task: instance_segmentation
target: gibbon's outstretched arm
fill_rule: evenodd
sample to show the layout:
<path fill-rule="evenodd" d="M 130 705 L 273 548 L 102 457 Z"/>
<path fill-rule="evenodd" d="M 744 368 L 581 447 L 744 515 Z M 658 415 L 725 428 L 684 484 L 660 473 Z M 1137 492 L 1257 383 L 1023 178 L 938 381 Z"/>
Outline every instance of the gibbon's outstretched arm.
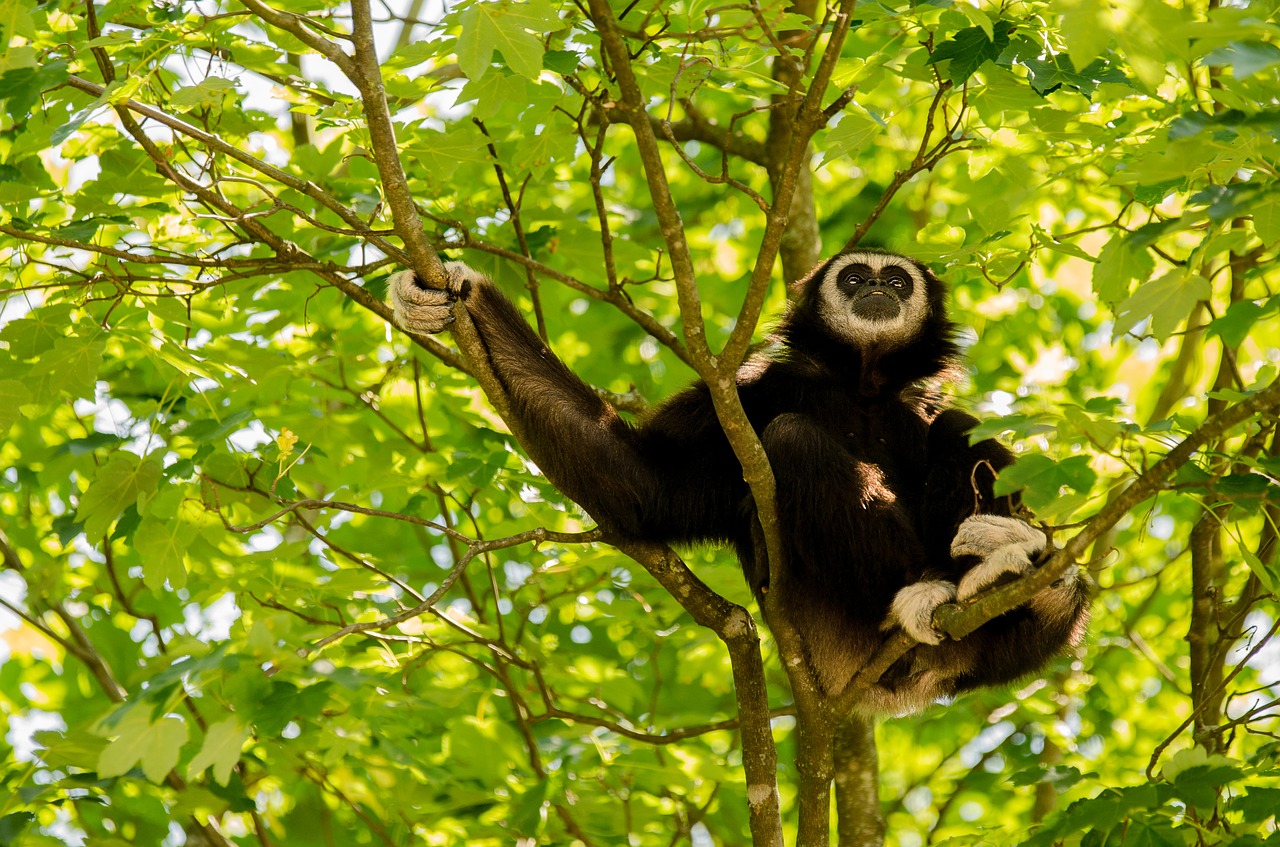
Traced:
<path fill-rule="evenodd" d="M 1006 682 L 1034 671 L 1081 637 L 1088 615 L 1088 579 L 1073 572 L 1029 601 L 958 641 L 947 640 L 931 626 L 937 605 L 967 597 L 1030 570 L 1047 541 L 1042 533 L 1014 516 L 1014 502 L 993 494 L 995 475 L 1013 459 L 997 441 L 968 442 L 975 420 L 958 410 L 937 411 L 930 389 L 953 368 L 957 355 L 941 282 L 919 262 L 889 253 L 856 251 L 835 256 L 799 284 L 799 296 L 773 335 L 774 345 L 750 357 L 737 374 L 740 399 L 773 467 L 777 485 L 778 529 L 787 552 L 785 563 L 768 563 L 753 502 L 703 383 L 697 382 L 662 403 L 635 426 L 623 420 L 548 349 L 512 304 L 488 279 L 459 263 L 448 263 L 448 290 L 426 289 L 410 270 L 392 275 L 389 292 L 399 324 L 412 332 L 435 333 L 449 325 L 453 300 L 464 300 L 497 377 L 508 393 L 516 429 L 528 453 L 557 488 L 584 508 L 602 527 L 627 537 L 669 543 L 708 541 L 734 544 L 748 582 L 759 599 L 766 590 L 800 633 L 806 660 L 825 691 L 837 695 L 878 650 L 887 629 L 900 626 L 922 643 L 889 669 L 858 705 L 867 712 L 908 712 L 972 687 Z"/>
<path fill-rule="evenodd" d="M 511 302 L 485 276 L 458 262 L 447 263 L 448 292 L 423 287 L 411 270 L 392 275 L 388 292 L 399 324 L 421 334 L 441 331 L 452 321 L 451 302 L 463 299 L 496 375 L 507 392 L 524 448 L 557 489 L 584 508 L 604 528 L 631 538 L 669 542 L 725 537 L 733 510 L 731 486 L 717 484 L 726 478 L 725 458 L 732 462 L 729 479 L 737 465 L 718 426 L 707 391 L 694 388 L 679 393 L 649 415 L 640 426 L 632 426 L 559 360 L 533 330 Z"/>

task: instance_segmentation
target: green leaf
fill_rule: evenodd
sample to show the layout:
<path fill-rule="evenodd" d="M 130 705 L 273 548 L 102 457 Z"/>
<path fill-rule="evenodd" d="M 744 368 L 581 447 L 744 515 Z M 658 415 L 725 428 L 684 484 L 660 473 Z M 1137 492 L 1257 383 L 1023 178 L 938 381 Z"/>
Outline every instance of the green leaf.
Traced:
<path fill-rule="evenodd" d="M 133 454 L 121 451 L 114 454 L 108 463 L 101 468 L 88 488 L 80 497 L 76 518 L 84 524 L 84 531 L 91 540 L 95 541 L 104 535 L 112 522 L 130 505 L 144 505 L 156 492 L 156 488 L 162 476 L 162 468 L 152 460 L 141 460 Z"/>
<path fill-rule="evenodd" d="M 489 164 L 488 139 L 472 124 L 463 124 L 444 133 L 424 132 L 419 135 L 419 140 L 410 150 L 423 164 L 441 179 L 448 179 L 463 164 Z"/>
<path fill-rule="evenodd" d="M 22 360 L 35 358 L 51 348 L 58 340 L 67 336 L 71 320 L 71 304 L 54 304 L 35 310 L 26 317 L 11 321 L 0 330 L 0 340 L 9 344 L 9 352 L 14 358 Z"/>
<path fill-rule="evenodd" d="M 516 144 L 511 154 L 515 167 L 522 172 L 530 172 L 536 177 L 540 177 L 547 172 L 551 165 L 571 160 L 574 154 L 575 139 L 571 126 L 557 115 L 548 120 L 545 131 L 533 138 Z"/>
<path fill-rule="evenodd" d="M 500 53 L 505 64 L 515 73 L 530 80 L 537 79 L 542 70 L 544 50 L 542 40 L 543 31 L 558 27 L 560 21 L 548 2 L 541 0 L 520 3 L 504 1 L 495 3 L 477 3 L 462 12 L 459 19 L 461 31 L 457 44 L 456 52 L 460 67 L 469 79 L 478 80 L 488 72 L 495 53 Z"/>
<path fill-rule="evenodd" d="M 949 61 L 945 74 L 954 84 L 961 84 L 971 77 L 985 61 L 995 61 L 1009 44 L 1013 25 L 1011 21 L 1001 20 L 994 25 L 994 37 L 990 39 L 982 27 L 971 27 L 961 30 L 935 48 L 927 63 L 931 65 Z"/>
<path fill-rule="evenodd" d="M 1245 79 L 1267 70 L 1280 64 L 1280 47 L 1268 42 L 1258 41 L 1236 41 L 1215 50 L 1203 58 L 1204 64 L 1211 67 L 1231 66 L 1232 76 L 1237 79 Z"/>
<path fill-rule="evenodd" d="M 543 65 L 545 69 L 564 76 L 569 76 L 576 72 L 583 58 L 577 53 L 565 50 L 547 50 L 543 56 Z"/>
<path fill-rule="evenodd" d="M 1217 754 L 1210 755 L 1205 748 L 1198 745 L 1180 750 L 1165 761 L 1161 768 L 1161 777 L 1175 784 L 1183 773 L 1193 768 L 1217 767 L 1234 768 L 1238 765 L 1233 759 Z"/>
<path fill-rule="evenodd" d="M 1048 55 L 1043 58 L 1032 56 L 1018 59 L 1028 70 L 1030 84 L 1035 91 L 1043 96 L 1065 86 L 1091 98 L 1102 83 L 1129 83 L 1125 74 L 1103 59 L 1097 59 L 1077 72 L 1069 57 L 1065 55 Z"/>
<path fill-rule="evenodd" d="M 50 143 L 55 146 L 60 145 L 79 131 L 83 124 L 104 106 L 100 103 L 95 103 L 90 106 L 80 110 L 73 114 L 69 120 L 61 125 L 50 134 Z"/>
<path fill-rule="evenodd" d="M 1133 820 L 1126 823 L 1123 828 L 1122 842 L 1125 847 L 1185 847 L 1186 842 L 1173 827 L 1170 822 L 1155 820 L 1149 821 Z"/>
<path fill-rule="evenodd" d="M 31 40 L 37 37 L 38 31 L 31 12 L 35 7 L 35 3 L 24 0 L 0 0 L 0 44 L 10 44 L 15 37 L 20 37 Z"/>
<path fill-rule="evenodd" d="M 183 112 L 198 109 L 218 109 L 227 97 L 237 93 L 236 81 L 215 76 L 209 76 L 195 86 L 184 86 L 174 93 L 168 103 L 178 111 Z"/>
<path fill-rule="evenodd" d="M 0 845 L 6 846 L 19 844 L 18 839 L 31 823 L 35 822 L 36 816 L 30 812 L 23 811 L 8 814 L 0 818 Z"/>
<path fill-rule="evenodd" d="M 188 728 L 185 722 L 174 716 L 165 716 L 154 722 L 150 718 L 149 710 L 141 705 L 127 707 L 127 712 L 115 728 L 117 735 L 100 754 L 96 767 L 99 776 L 106 778 L 122 776 L 139 764 L 145 777 L 152 782 L 157 784 L 164 780 L 177 764 L 181 749 L 188 739 Z"/>
<path fill-rule="evenodd" d="M 1237 347 L 1244 341 L 1258 321 L 1268 314 L 1280 311 L 1280 294 L 1261 302 L 1254 300 L 1239 300 L 1232 303 L 1225 313 L 1211 322 L 1208 329 L 1209 334 L 1219 336 L 1227 346 L 1233 348 Z"/>
<path fill-rule="evenodd" d="M 1039 765 L 1039 766 L 1015 773 L 1010 777 L 1009 782 L 1014 785 L 1021 786 L 1043 783 L 1053 785 L 1058 792 L 1065 791 L 1085 777 L 1078 769 L 1068 766 L 1051 766 Z"/>
<path fill-rule="evenodd" d="M 545 818 L 544 811 L 551 780 L 541 780 L 520 796 L 514 805 L 509 820 L 513 832 L 531 839 L 541 833 L 544 828 Z"/>
<path fill-rule="evenodd" d="M 1078 430 L 1086 435 L 1092 444 L 1103 451 L 1108 450 L 1123 431 L 1124 427 L 1121 423 L 1105 417 L 1092 415 L 1079 407 L 1071 405 L 1065 405 L 1062 410 L 1064 417 Z"/>
<path fill-rule="evenodd" d="M 18 408 L 32 401 L 32 394 L 23 383 L 12 379 L 0 379 L 0 434 L 6 433 L 15 422 L 22 416 Z"/>
<path fill-rule="evenodd" d="M 22 120 L 28 115 L 38 100 L 43 87 L 43 82 L 36 69 L 23 67 L 9 69 L 0 75 L 0 101 L 6 102 L 6 112 L 15 120 Z"/>
<path fill-rule="evenodd" d="M 1064 0 L 1058 8 L 1061 15 L 1061 31 L 1074 67 L 1086 66 L 1102 53 L 1111 40 L 1110 25 L 1114 18 L 1114 11 L 1102 0 Z"/>
<path fill-rule="evenodd" d="M 1171 122 L 1168 133 L 1169 140 L 1173 141 L 1191 138 L 1202 132 L 1211 131 L 1215 141 L 1229 141 L 1238 137 L 1243 129 L 1273 134 L 1280 130 L 1280 109 L 1269 108 L 1247 112 L 1241 109 L 1227 109 L 1210 115 L 1194 107 Z"/>
<path fill-rule="evenodd" d="M 1093 291 L 1105 302 L 1113 304 L 1120 303 L 1128 297 L 1133 281 L 1146 281 L 1154 267 L 1154 262 L 1147 250 L 1133 245 L 1123 232 L 1112 237 L 1103 248 L 1093 269 Z"/>
<path fill-rule="evenodd" d="M 1245 795 L 1233 797 L 1229 804 L 1230 808 L 1242 812 L 1245 822 L 1259 823 L 1275 815 L 1280 808 L 1280 788 L 1275 788 L 1259 786 L 1250 786 Z"/>
<path fill-rule="evenodd" d="M 143 517 L 133 535 L 133 545 L 142 559 L 144 584 L 155 592 L 163 589 L 166 583 L 175 590 L 186 586 L 185 556 L 192 528 L 179 519 L 160 520 L 150 517 Z"/>
<path fill-rule="evenodd" d="M 222 418 L 196 418 L 189 425 L 184 434 L 195 441 L 207 443 L 220 441 L 235 432 L 241 429 L 255 417 L 252 409 L 240 409 Z"/>
<path fill-rule="evenodd" d="M 1163 202 L 1170 194 L 1186 190 L 1188 180 L 1183 176 L 1178 176 L 1173 178 L 1152 183 L 1144 183 L 1133 186 L 1134 197 L 1138 202 L 1148 206 L 1156 206 Z"/>
<path fill-rule="evenodd" d="M 233 717 L 215 723 L 208 728 L 201 748 L 188 767 L 188 778 L 194 779 L 204 770 L 211 767 L 213 777 L 220 785 L 227 785 L 233 768 L 238 763 L 244 742 L 249 738 L 250 730 Z"/>
<path fill-rule="evenodd" d="M 62 392 L 74 398 L 94 398 L 96 380 L 106 346 L 104 341 L 96 338 L 69 337 L 57 339 L 49 351 L 42 354 L 27 376 L 26 382 L 36 399 L 42 402 L 48 402 Z"/>
<path fill-rule="evenodd" d="M 841 158 L 854 156 L 869 146 L 875 138 L 885 130 L 885 125 L 870 114 L 850 108 L 842 114 L 839 124 L 827 131 L 822 154 L 822 164 Z"/>
<path fill-rule="evenodd" d="M 457 40 L 455 51 L 459 66 L 466 77 L 473 82 L 480 80 L 488 72 L 495 47 L 491 40 L 485 38 L 489 33 L 487 28 L 482 31 L 480 20 L 482 13 L 480 5 L 476 4 L 464 9 L 459 16 L 459 24 L 460 34 Z"/>
<path fill-rule="evenodd" d="M 1273 246 L 1280 241 L 1280 197 L 1272 196 L 1261 201 L 1253 208 L 1253 224 L 1256 232 L 1265 245 Z"/>
<path fill-rule="evenodd" d="M 989 123 L 998 124 L 1006 111 L 1027 112 L 1043 105 L 1043 99 L 1039 96 L 1027 85 L 1025 80 L 1003 67 L 991 66 L 984 72 L 982 85 L 976 88 L 972 101 L 984 119 Z"/>
<path fill-rule="evenodd" d="M 1046 415 L 1011 414 L 999 417 L 988 418 L 979 422 L 969 434 L 969 440 L 972 445 L 989 438 L 997 438 L 1008 432 L 1012 432 L 1015 438 L 1021 439 L 1053 431 L 1054 427 L 1050 422 L 1051 418 Z"/>
<path fill-rule="evenodd" d="M 1198 302 L 1210 298 L 1212 291 L 1207 279 L 1198 274 L 1189 274 L 1182 268 L 1141 285 L 1116 311 L 1115 337 L 1118 338 L 1145 320 L 1151 319 L 1151 334 L 1163 343 L 1189 317 Z"/>
<path fill-rule="evenodd" d="M 1222 223 L 1234 217 L 1252 206 L 1252 198 L 1259 193 L 1260 185 L 1248 183 L 1230 185 L 1216 185 L 1208 186 L 1195 194 L 1187 200 L 1191 204 L 1207 204 L 1206 212 L 1214 223 Z"/>
<path fill-rule="evenodd" d="M 1210 281 L 1197 274 L 1191 274 L 1180 268 L 1160 278 L 1140 285 L 1136 291 L 1118 307 L 1114 336 L 1118 338 L 1151 318 L 1151 333 L 1160 341 L 1166 340 L 1190 315 L 1197 303 L 1208 299 L 1211 295 Z"/>
<path fill-rule="evenodd" d="M 469 79 L 458 96 L 458 103 L 475 102 L 475 118 L 486 121 L 497 115 L 511 104 L 524 104 L 528 102 L 527 94 L 530 83 L 522 77 L 507 73 L 493 73 L 484 75 L 481 79 Z"/>
<path fill-rule="evenodd" d="M 1269 592 L 1275 592 L 1280 589 L 1280 563 L 1273 559 L 1271 565 L 1263 561 L 1254 553 L 1247 549 L 1241 549 L 1241 553 L 1247 565 L 1254 574 Z"/>
<path fill-rule="evenodd" d="M 1059 461 L 1041 454 L 1032 454 L 1019 457 L 1013 465 L 1002 470 L 995 484 L 995 491 L 998 496 L 1021 491 L 1023 498 L 1033 510 L 1045 509 L 1062 495 L 1062 489 L 1066 487 L 1082 494 L 1088 493 L 1097 478 L 1097 474 L 1090 466 L 1090 458 L 1086 456 L 1073 456 Z"/>
<path fill-rule="evenodd" d="M 1261 498 L 1271 484 L 1261 473 L 1229 473 L 1217 482 L 1217 488 L 1223 495 L 1249 498 Z"/>

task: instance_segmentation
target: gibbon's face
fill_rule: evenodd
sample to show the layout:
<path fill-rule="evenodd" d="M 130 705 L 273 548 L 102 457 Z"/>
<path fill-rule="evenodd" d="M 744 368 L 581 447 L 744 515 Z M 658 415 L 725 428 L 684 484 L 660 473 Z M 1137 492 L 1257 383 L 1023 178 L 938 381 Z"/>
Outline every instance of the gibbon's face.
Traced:
<path fill-rule="evenodd" d="M 854 252 L 832 258 L 822 277 L 817 294 L 817 309 L 825 324 L 837 335 L 859 346 L 874 346 L 892 349 L 906 345 L 917 336 L 929 310 L 927 299 L 927 281 L 924 273 L 912 260 L 891 254 Z"/>

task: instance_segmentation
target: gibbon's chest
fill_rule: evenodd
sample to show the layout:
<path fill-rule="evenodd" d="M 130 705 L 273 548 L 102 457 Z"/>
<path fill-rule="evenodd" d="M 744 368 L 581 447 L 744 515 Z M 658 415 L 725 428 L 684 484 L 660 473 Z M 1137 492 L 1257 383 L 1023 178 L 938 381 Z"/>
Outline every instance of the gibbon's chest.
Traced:
<path fill-rule="evenodd" d="M 914 411 L 904 408 L 901 404 L 861 405 L 855 406 L 834 423 L 838 425 L 846 447 L 855 458 L 882 466 L 887 473 L 922 476 L 926 465 L 927 425 Z"/>
<path fill-rule="evenodd" d="M 896 397 L 868 398 L 858 396 L 846 386 L 833 381 L 806 379 L 785 367 L 776 364 L 740 388 L 747 411 L 759 434 L 777 416 L 790 413 L 801 414 L 824 430 L 832 440 L 842 445 L 856 461 L 874 465 L 899 494 L 908 494 L 922 486 L 927 468 L 928 424 L 915 405 Z"/>
<path fill-rule="evenodd" d="M 927 424 L 913 407 L 899 401 L 863 401 L 838 395 L 824 397 L 816 404 L 802 411 L 820 423 L 825 430 L 845 448 L 860 465 L 873 467 L 872 472 L 900 497 L 912 498 L 921 491 L 927 470 Z"/>

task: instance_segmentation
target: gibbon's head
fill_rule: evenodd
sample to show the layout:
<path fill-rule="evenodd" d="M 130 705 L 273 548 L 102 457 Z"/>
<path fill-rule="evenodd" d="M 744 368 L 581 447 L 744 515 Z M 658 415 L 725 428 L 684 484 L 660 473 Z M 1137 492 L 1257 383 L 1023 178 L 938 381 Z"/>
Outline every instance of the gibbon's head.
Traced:
<path fill-rule="evenodd" d="M 943 303 L 943 285 L 922 263 L 904 256 L 875 250 L 856 250 L 835 256 L 801 283 L 803 293 L 798 308 L 809 310 L 829 334 L 844 342 L 863 349 L 872 348 L 889 351 L 904 347 L 919 338 L 926 325 L 946 321 Z"/>

